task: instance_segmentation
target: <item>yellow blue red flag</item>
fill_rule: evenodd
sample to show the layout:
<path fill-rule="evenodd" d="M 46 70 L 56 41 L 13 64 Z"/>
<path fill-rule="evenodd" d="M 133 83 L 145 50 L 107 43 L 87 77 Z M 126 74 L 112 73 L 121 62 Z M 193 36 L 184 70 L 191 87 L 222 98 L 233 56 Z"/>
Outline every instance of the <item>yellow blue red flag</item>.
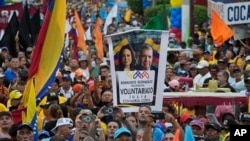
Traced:
<path fill-rule="evenodd" d="M 22 118 L 24 123 L 31 123 L 31 126 L 33 126 L 33 129 L 37 129 L 36 124 L 36 107 L 46 94 L 49 86 L 53 83 L 56 77 L 56 72 L 60 65 L 61 59 L 62 59 L 61 54 L 63 49 L 64 41 L 64 35 L 66 16 L 66 0 L 49 0 L 48 4 L 48 8 L 46 13 L 44 22 L 43 23 L 36 42 L 30 67 L 28 80 L 24 91 L 23 100 L 23 106 L 27 107 L 27 111 Z"/>

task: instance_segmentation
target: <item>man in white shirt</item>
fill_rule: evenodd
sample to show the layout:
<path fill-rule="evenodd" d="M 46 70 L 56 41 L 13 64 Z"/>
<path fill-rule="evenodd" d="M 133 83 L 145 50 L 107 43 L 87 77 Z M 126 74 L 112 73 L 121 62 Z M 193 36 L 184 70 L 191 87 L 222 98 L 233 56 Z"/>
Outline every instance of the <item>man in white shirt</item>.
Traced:
<path fill-rule="evenodd" d="M 195 85 L 197 84 L 201 87 L 205 86 L 204 85 L 204 82 L 206 79 L 211 77 L 211 75 L 209 71 L 209 64 L 207 61 L 203 60 L 202 60 L 198 63 L 197 68 L 199 73 L 197 74 L 193 80 L 193 84 Z"/>

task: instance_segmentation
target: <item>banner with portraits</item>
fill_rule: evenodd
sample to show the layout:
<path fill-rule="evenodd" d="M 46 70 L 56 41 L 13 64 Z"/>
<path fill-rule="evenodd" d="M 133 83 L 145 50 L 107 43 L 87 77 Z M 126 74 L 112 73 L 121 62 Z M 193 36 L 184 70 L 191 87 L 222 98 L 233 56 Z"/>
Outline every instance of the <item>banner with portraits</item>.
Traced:
<path fill-rule="evenodd" d="M 113 102 L 114 106 L 118 106 L 122 107 L 124 112 L 138 112 L 138 108 L 142 105 L 146 105 L 151 106 L 152 110 L 162 110 L 164 80 L 165 76 L 166 59 L 168 40 L 168 31 L 148 30 L 135 29 L 130 31 L 114 34 L 106 36 L 108 42 L 109 48 L 109 52 L 111 68 L 110 69 L 112 78 L 113 98 Z"/>

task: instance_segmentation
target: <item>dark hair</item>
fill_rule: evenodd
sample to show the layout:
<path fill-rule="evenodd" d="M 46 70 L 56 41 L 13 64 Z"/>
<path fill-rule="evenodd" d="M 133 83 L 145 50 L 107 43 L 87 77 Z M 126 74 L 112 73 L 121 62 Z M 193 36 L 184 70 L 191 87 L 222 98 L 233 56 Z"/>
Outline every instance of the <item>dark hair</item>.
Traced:
<path fill-rule="evenodd" d="M 20 81 L 25 81 L 26 82 L 28 78 L 28 71 L 23 69 L 19 71 L 18 70 L 18 75 L 20 79 Z"/>
<path fill-rule="evenodd" d="M 122 127 L 122 123 L 120 121 L 116 120 L 112 120 L 114 119 L 110 120 L 107 122 L 107 126 L 110 122 L 114 122 L 118 124 L 118 129 Z"/>
<path fill-rule="evenodd" d="M 13 124 L 10 128 L 8 132 L 11 137 L 12 138 L 16 137 L 17 133 L 17 130 L 19 126 L 20 125 L 22 124 Z"/>
<path fill-rule="evenodd" d="M 135 69 L 135 65 L 136 61 L 134 51 L 133 51 L 131 46 L 128 44 L 127 45 L 122 47 L 119 53 L 119 63 L 118 70 L 119 70 L 123 71 L 125 66 L 124 65 L 122 62 L 122 60 L 123 54 L 125 49 L 129 50 L 131 52 L 132 62 L 130 65 L 130 69 L 133 70 Z"/>

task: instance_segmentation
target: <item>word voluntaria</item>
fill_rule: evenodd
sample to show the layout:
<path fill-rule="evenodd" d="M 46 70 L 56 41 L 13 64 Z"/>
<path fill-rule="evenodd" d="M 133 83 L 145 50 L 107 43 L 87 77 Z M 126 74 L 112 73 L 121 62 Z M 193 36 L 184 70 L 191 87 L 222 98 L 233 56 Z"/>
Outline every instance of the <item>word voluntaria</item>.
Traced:
<path fill-rule="evenodd" d="M 245 139 L 249 139 L 250 137 L 250 125 L 231 125 L 230 128 L 230 141 L 237 141 L 241 140 L 243 141 Z"/>

